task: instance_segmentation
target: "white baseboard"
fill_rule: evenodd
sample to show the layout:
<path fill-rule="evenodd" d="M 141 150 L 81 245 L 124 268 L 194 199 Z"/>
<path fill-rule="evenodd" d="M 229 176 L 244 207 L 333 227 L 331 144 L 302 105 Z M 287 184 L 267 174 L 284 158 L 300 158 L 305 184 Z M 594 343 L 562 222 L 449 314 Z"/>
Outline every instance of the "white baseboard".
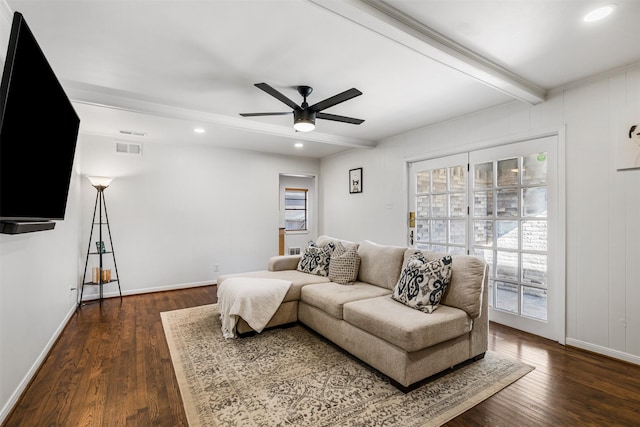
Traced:
<path fill-rule="evenodd" d="M 216 284 L 215 280 L 210 281 L 194 282 L 187 283 L 168 285 L 130 290 L 121 292 L 123 296 L 134 295 L 165 291 L 183 289 L 206 286 Z M 117 290 L 115 291 L 107 292 L 103 294 L 103 298 L 111 298 L 120 296 Z M 87 294 L 85 293 L 83 297 L 83 301 L 89 301 L 95 299 L 99 294 Z"/>
<path fill-rule="evenodd" d="M 66 326 L 70 319 L 75 313 L 76 309 L 76 305 L 74 304 L 56 329 L 53 335 L 46 345 L 25 376 L 0 412 L 0 424 L 4 423 L 5 420 L 37 372 L 49 353 L 51 349 Z"/>
<path fill-rule="evenodd" d="M 576 347 L 585 350 L 604 355 L 612 358 L 617 359 L 638 365 L 640 365 L 640 356 L 635 355 L 627 353 L 617 350 L 601 346 L 586 342 L 571 338 L 566 338 L 566 345 Z"/>

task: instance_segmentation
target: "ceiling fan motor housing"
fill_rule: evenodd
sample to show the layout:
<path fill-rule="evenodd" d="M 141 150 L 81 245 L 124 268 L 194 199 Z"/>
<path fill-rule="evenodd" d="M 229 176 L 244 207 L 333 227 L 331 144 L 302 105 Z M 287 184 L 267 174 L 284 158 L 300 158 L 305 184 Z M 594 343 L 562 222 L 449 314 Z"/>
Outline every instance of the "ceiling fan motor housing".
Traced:
<path fill-rule="evenodd" d="M 297 123 L 310 123 L 315 125 L 316 116 L 316 112 L 309 109 L 305 108 L 306 109 L 294 110 L 294 128 Z"/>

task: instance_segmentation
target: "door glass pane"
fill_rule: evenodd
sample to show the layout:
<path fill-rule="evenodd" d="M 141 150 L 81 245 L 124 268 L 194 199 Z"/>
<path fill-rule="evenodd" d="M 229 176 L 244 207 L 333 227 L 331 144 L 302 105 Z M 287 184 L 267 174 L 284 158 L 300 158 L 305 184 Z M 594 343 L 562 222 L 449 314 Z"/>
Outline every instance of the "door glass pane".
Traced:
<path fill-rule="evenodd" d="M 446 253 L 447 251 L 447 246 L 441 245 L 431 245 L 431 246 L 430 250 L 434 252 Z"/>
<path fill-rule="evenodd" d="M 420 218 L 425 218 L 429 216 L 430 197 L 427 195 L 416 196 L 416 201 L 417 217 Z"/>
<path fill-rule="evenodd" d="M 497 171 L 498 175 L 497 180 L 497 184 L 499 187 L 510 186 L 515 186 L 519 184 L 518 175 L 519 171 L 518 162 L 518 158 L 511 159 L 501 160 L 497 162 Z"/>
<path fill-rule="evenodd" d="M 421 241 L 429 241 L 429 220 L 425 219 L 416 219 L 416 240 Z"/>
<path fill-rule="evenodd" d="M 458 244 L 466 244 L 466 220 L 449 220 L 449 243 Z"/>
<path fill-rule="evenodd" d="M 536 154 L 533 154 L 523 157 L 522 185 L 530 185 L 545 184 L 547 176 L 547 153 L 540 153 Z"/>
<path fill-rule="evenodd" d="M 450 191 L 464 191 L 466 186 L 466 168 L 461 165 L 449 168 L 450 178 Z"/>
<path fill-rule="evenodd" d="M 474 226 L 473 228 L 474 234 L 474 245 L 486 246 L 490 247 L 493 246 L 493 221 L 489 220 L 478 220 L 473 222 Z"/>
<path fill-rule="evenodd" d="M 502 217 L 517 217 L 519 214 L 518 204 L 519 198 L 519 191 L 516 189 L 506 189 L 502 190 L 497 190 L 497 216 Z"/>
<path fill-rule="evenodd" d="M 496 221 L 497 243 L 498 248 L 514 249 L 518 249 L 519 244 L 518 221 Z"/>
<path fill-rule="evenodd" d="M 547 221 L 522 221 L 522 249 L 524 250 L 547 251 Z"/>
<path fill-rule="evenodd" d="M 422 171 L 416 173 L 417 193 L 430 193 L 430 171 Z"/>
<path fill-rule="evenodd" d="M 447 217 L 447 194 L 442 194 L 440 195 L 433 195 L 431 201 L 432 199 L 432 217 Z"/>
<path fill-rule="evenodd" d="M 496 276 L 497 278 L 518 281 L 519 277 L 518 270 L 518 252 L 513 252 L 497 251 Z"/>
<path fill-rule="evenodd" d="M 465 217 L 467 213 L 467 208 L 466 195 L 463 193 L 456 193 L 454 194 L 450 194 L 449 198 L 450 202 L 449 204 L 450 208 L 450 217 Z"/>
<path fill-rule="evenodd" d="M 536 187 L 534 188 L 523 188 L 523 216 L 532 217 L 547 217 L 547 196 L 546 187 Z"/>
<path fill-rule="evenodd" d="M 497 281 L 495 282 L 496 292 L 496 303 L 495 307 L 498 309 L 507 311 L 515 313 L 519 313 L 519 303 L 518 286 L 514 284 Z"/>
<path fill-rule="evenodd" d="M 474 192 L 474 216 L 479 217 L 485 217 L 493 215 L 493 191 L 492 190 L 488 191 L 478 191 Z"/>
<path fill-rule="evenodd" d="M 533 284 L 546 285 L 547 267 L 547 256 L 545 255 L 522 253 L 522 282 Z"/>
<path fill-rule="evenodd" d="M 493 188 L 493 162 L 486 162 L 488 163 L 476 164 L 474 168 L 474 188 Z"/>
<path fill-rule="evenodd" d="M 432 171 L 432 193 L 441 192 L 445 192 L 447 189 L 447 168 L 442 168 L 440 169 L 436 169 Z"/>
<path fill-rule="evenodd" d="M 437 243 L 447 243 L 447 239 L 446 220 L 432 220 L 431 222 L 432 230 L 431 241 Z"/>
<path fill-rule="evenodd" d="M 523 286 L 523 301 L 522 314 L 540 320 L 547 320 L 547 295 L 548 291 L 546 289 L 542 289 Z"/>

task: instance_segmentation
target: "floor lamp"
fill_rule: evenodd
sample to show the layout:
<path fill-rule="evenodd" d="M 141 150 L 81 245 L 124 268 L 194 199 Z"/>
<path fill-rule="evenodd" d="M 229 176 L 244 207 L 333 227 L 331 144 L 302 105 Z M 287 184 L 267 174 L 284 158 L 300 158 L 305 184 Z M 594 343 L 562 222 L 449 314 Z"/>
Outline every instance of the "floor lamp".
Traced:
<path fill-rule="evenodd" d="M 108 177 L 101 177 L 89 176 L 88 178 L 92 185 L 97 191 L 94 207 L 93 217 L 86 258 L 81 290 L 78 304 L 79 308 L 83 301 L 83 293 L 85 285 L 99 285 L 99 299 L 90 302 L 102 302 L 103 298 L 103 285 L 112 282 L 117 282 L 120 298 L 122 298 L 121 290 L 114 249 L 110 229 L 108 216 L 104 194 L 104 190 L 108 187 L 113 179 Z M 85 279 L 90 255 L 97 255 L 99 259 L 99 268 L 96 280 L 95 274 L 91 282 L 85 282 Z M 103 269 L 103 256 L 107 254 L 112 254 L 115 273 L 115 277 L 110 277 L 104 274 L 106 270 Z M 97 225 L 98 231 L 98 238 L 95 252 L 91 252 L 91 247 L 94 229 Z M 106 225 L 109 239 L 109 250 L 107 251 L 103 242 L 103 226 Z M 96 215 L 98 220 L 96 222 Z"/>

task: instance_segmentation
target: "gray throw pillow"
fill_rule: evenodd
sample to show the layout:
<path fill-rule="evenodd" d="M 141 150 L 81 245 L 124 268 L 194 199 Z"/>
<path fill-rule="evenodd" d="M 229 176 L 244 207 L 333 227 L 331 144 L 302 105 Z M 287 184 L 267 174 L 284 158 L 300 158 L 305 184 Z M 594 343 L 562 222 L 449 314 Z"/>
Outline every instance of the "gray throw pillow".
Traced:
<path fill-rule="evenodd" d="M 329 263 L 329 279 L 333 282 L 345 285 L 351 284 L 357 279 L 360 262 L 360 258 L 357 251 L 358 249 L 358 244 L 352 245 L 348 248 L 345 248 L 341 242 L 337 242 Z"/>

